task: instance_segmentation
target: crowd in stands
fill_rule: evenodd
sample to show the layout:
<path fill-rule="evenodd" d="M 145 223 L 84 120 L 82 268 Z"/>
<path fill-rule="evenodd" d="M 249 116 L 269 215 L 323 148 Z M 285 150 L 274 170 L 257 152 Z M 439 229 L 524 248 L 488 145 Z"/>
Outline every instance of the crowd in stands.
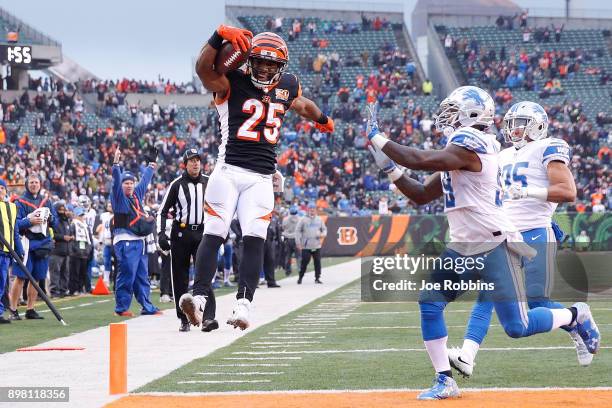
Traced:
<path fill-rule="evenodd" d="M 495 100 L 497 110 L 496 123 L 497 129 L 501 129 L 503 115 L 513 103 L 520 101 L 514 94 L 527 91 L 536 92 L 539 97 L 538 101 L 546 110 L 550 123 L 548 130 L 550 136 L 564 139 L 573 149 L 571 168 L 576 180 L 578 195 L 576 204 L 562 206 L 562 208 L 581 211 L 604 207 L 608 209 L 612 206 L 610 170 L 609 144 L 612 139 L 612 115 L 608 106 L 600 106 L 601 111 L 589 118 L 579 97 L 569 96 L 563 85 L 581 75 L 593 75 L 598 79 L 590 87 L 606 87 L 610 76 L 605 69 L 594 62 L 596 58 L 600 61 L 608 52 L 597 45 L 559 49 L 544 44 L 562 41 L 564 25 L 554 25 L 533 27 L 528 24 L 528 13 L 527 11 L 511 16 L 499 16 L 495 23 L 498 30 L 521 30 L 523 43 L 536 43 L 529 47 L 519 44 L 504 45 L 499 48 L 491 47 L 482 44 L 468 33 L 454 36 L 443 28 L 441 40 L 449 57 L 458 61 L 461 72 L 468 81 L 490 91 Z M 555 95 L 562 95 L 554 99 L 547 99 Z M 604 37 L 609 36 L 609 32 L 603 32 Z M 500 141 L 502 136 L 498 133 Z"/>
<path fill-rule="evenodd" d="M 86 93 L 95 93 L 100 91 L 107 92 L 115 92 L 116 94 L 137 93 L 168 94 L 195 94 L 200 93 L 200 88 L 196 86 L 191 82 L 177 84 L 176 82 L 169 79 L 165 79 L 160 76 L 157 81 L 153 81 L 130 79 L 126 78 L 113 80 L 98 80 L 94 78 L 85 80 L 76 84 L 81 92 Z M 64 88 L 64 84 L 62 80 L 54 77 L 41 77 L 37 78 L 29 77 L 29 89 L 32 90 L 46 92 L 55 92 Z M 66 84 L 70 91 L 72 84 Z"/>
<path fill-rule="evenodd" d="M 110 162 L 116 147 L 122 147 L 128 169 L 137 173 L 145 163 L 145 157 L 154 147 L 160 151 L 160 166 L 147 202 L 152 206 L 161 199 L 166 185 L 182 171 L 178 159 L 186 147 L 196 146 L 204 152 L 205 172 L 211 172 L 218 147 L 216 110 L 212 106 L 200 109 L 201 116 L 178 121 L 176 104 L 161 106 L 156 102 L 149 106 L 129 104 L 125 94 L 140 90 L 145 83 L 127 80 L 98 82 L 94 80 L 68 85 L 54 79 L 32 80 L 32 86 L 40 91 L 33 97 L 24 96 L 13 101 L 2 100 L 2 120 L 5 125 L 0 132 L 2 155 L 0 159 L 0 176 L 12 184 L 21 184 L 29 171 L 41 172 L 51 196 L 74 201 L 79 194 L 87 194 L 102 205 L 110 186 Z M 374 166 L 366 150 L 365 123 L 365 104 L 377 102 L 381 108 L 380 126 L 392 140 L 421 148 L 442 148 L 446 139 L 434 129 L 432 113 L 415 102 L 417 96 L 432 93 L 434 87 L 428 79 L 419 84 L 415 65 L 404 51 L 391 43 L 383 43 L 378 50 L 365 50 L 341 59 L 336 52 L 317 51 L 299 59 L 297 73 L 315 76 L 313 82 L 304 89 L 304 95 L 312 99 L 338 122 L 337 131 L 330 135 L 318 132 L 310 123 L 290 114 L 286 116 L 283 137 L 279 146 L 279 166 L 289 180 L 284 197 L 285 204 L 296 204 L 305 210 L 308 202 L 314 200 L 322 211 L 346 215 L 363 215 L 379 212 L 380 207 L 392 212 L 437 213 L 443 209 L 440 201 L 416 209 L 398 194 L 393 194 L 386 178 Z M 585 115 L 579 102 L 568 101 L 558 104 L 544 104 L 551 121 L 549 129 L 552 136 L 564 138 L 574 149 L 572 168 L 577 179 L 579 203 L 575 208 L 589 210 L 599 201 L 608 209 L 612 203 L 609 191 L 609 127 L 612 117 L 603 111 L 594 122 Z M 512 87 L 503 87 L 509 76 L 522 72 L 556 77 L 560 61 L 571 60 L 575 66 L 587 58 L 584 51 L 535 55 L 495 55 L 466 38 L 452 40 L 450 48 L 458 53 L 481 56 L 491 65 L 481 72 L 492 77 L 488 84 L 498 105 L 496 125 L 499 130 L 504 112 L 515 100 Z M 269 19 L 273 30 L 294 32 L 313 31 L 312 37 L 330 30 L 344 32 L 354 25 L 304 24 L 299 19 L 291 20 L 288 29 L 280 19 Z M 94 112 L 84 106 L 82 93 L 95 93 L 97 98 L 96 114 L 107 126 L 97 128 L 88 126 L 85 116 Z M 352 83 L 342 80 L 339 71 L 351 64 L 365 68 L 370 74 L 358 74 Z M 36 114 L 34 135 L 21 134 L 18 125 L 28 111 Z M 386 29 L 390 23 L 382 19 L 366 20 L 357 29 L 364 30 Z M 30 136 L 53 135 L 52 141 L 46 145 L 33 144 Z M 152 89 L 172 82 L 161 79 Z M 415 172 L 412 176 L 422 180 L 425 175 Z M 544 70 L 541 59 L 547 60 Z"/>

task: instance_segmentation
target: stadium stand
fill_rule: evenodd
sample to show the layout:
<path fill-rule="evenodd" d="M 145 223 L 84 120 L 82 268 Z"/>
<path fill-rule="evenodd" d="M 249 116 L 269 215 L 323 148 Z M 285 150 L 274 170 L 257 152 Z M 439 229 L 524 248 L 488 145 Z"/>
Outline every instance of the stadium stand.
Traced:
<path fill-rule="evenodd" d="M 434 213 L 443 209 L 439 202 L 415 209 L 389 189 L 388 181 L 372 165 L 365 148 L 365 104 L 379 102 L 381 127 L 391 138 L 402 143 L 431 148 L 443 145 L 446 140 L 432 128 L 432 117 L 439 101 L 434 95 L 423 95 L 423 78 L 415 71 L 414 57 L 402 41 L 401 27 L 379 18 L 356 21 L 327 20 L 319 18 L 284 17 L 279 28 L 274 26 L 279 19 L 269 15 L 238 16 L 241 24 L 256 33 L 266 30 L 276 31 L 287 41 L 290 51 L 289 71 L 299 76 L 306 96 L 316 101 L 337 122 L 334 135 L 321 134 L 294 115 L 288 115 L 278 149 L 280 166 L 289 178 L 285 201 L 303 205 L 315 199 L 321 208 L 330 213 L 349 214 L 369 214 L 377 211 L 380 198 L 386 196 L 393 212 Z M 465 78 L 465 83 L 483 85 L 481 79 L 487 68 L 493 73 L 488 84 L 498 103 L 497 126 L 510 103 L 524 99 L 539 100 L 548 79 L 558 79 L 552 68 L 564 61 L 578 62 L 579 68 L 560 79 L 564 94 L 545 94 L 542 100 L 552 120 L 551 127 L 554 136 L 567 138 L 575 147 L 574 168 L 580 184 L 579 195 L 583 203 L 592 204 L 590 197 L 598 192 L 593 180 L 604 181 L 609 155 L 603 142 L 610 131 L 609 84 L 600 85 L 611 66 L 610 52 L 605 34 L 598 30 L 563 30 L 559 42 L 536 42 L 535 35 L 524 45 L 520 30 L 502 30 L 494 26 L 463 28 L 437 26 L 441 41 L 450 36 L 449 57 L 461 68 L 457 78 Z M 4 129 L 9 140 L 15 140 L 17 156 L 48 154 L 61 156 L 61 152 L 47 151 L 49 144 L 59 140 L 75 147 L 76 161 L 100 170 L 113 145 L 96 152 L 93 146 L 113 138 L 134 149 L 134 158 L 151 145 L 163 146 L 166 169 L 157 179 L 162 185 L 170 181 L 179 170 L 171 153 L 188 145 L 199 145 L 208 155 L 208 166 L 212 165 L 216 151 L 217 118 L 214 108 L 207 106 L 169 106 L 130 104 L 126 96 L 133 92 L 168 93 L 167 80 L 155 84 L 137 80 L 106 81 L 89 80 L 70 85 L 52 77 L 51 82 L 31 80 L 31 88 L 39 91 L 7 102 L 3 97 Z M 526 78 L 518 78 L 523 84 L 507 89 L 504 85 L 515 64 L 517 71 L 534 72 L 531 89 L 525 89 Z M 538 72 L 540 56 L 554 48 L 563 54 L 551 58 L 550 70 Z M 66 191 L 86 189 L 87 179 L 69 181 Z M 170 93 L 192 92 L 191 84 L 171 85 Z M 108 175 L 96 170 L 93 174 L 99 186 L 108 182 Z M 89 93 L 97 103 L 76 101 Z M 507 44 L 516 44 L 505 49 L 502 60 L 502 48 Z M 521 52 L 526 63 L 519 67 Z M 598 71 L 592 74 L 586 73 L 587 67 Z M 66 169 L 81 173 L 84 169 Z M 136 171 L 139 163 L 131 164 Z"/>
<path fill-rule="evenodd" d="M 610 31 L 589 29 L 562 30 L 557 27 L 518 27 L 509 30 L 498 26 L 460 27 L 437 26 L 437 32 L 453 67 L 460 67 L 456 76 L 464 78 L 465 83 L 488 88 L 494 96 L 497 104 L 497 124 L 500 129 L 501 117 L 511 104 L 523 100 L 536 101 L 543 105 L 550 118 L 549 134 L 567 141 L 573 149 L 572 168 L 578 188 L 578 204 L 565 207 L 570 209 L 592 206 L 601 200 L 610 181 L 609 170 L 609 136 L 612 129 L 612 109 L 611 104 L 612 86 L 607 79 L 607 73 L 612 70 L 612 60 L 609 44 Z"/>

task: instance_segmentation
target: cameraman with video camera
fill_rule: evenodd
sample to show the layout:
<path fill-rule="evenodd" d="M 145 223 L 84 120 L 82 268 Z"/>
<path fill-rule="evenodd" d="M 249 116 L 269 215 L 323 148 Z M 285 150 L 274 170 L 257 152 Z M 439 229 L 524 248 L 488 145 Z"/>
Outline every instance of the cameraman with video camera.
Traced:
<path fill-rule="evenodd" d="M 152 233 L 155 228 L 155 218 L 144 211 L 144 200 L 147 189 L 157 167 L 156 161 L 157 155 L 156 151 L 147 158 L 148 164 L 139 183 L 135 186 L 135 176 L 130 172 L 122 171 L 120 150 L 117 146 L 112 169 L 112 182 L 111 202 L 114 215 L 111 228 L 113 237 L 113 245 L 118 267 L 115 289 L 115 296 L 116 300 L 115 313 L 120 316 L 134 316 L 129 309 L 133 294 L 142 306 L 141 315 L 153 315 L 162 313 L 150 302 L 150 285 L 148 277 L 148 260 L 145 243 L 146 236 Z"/>

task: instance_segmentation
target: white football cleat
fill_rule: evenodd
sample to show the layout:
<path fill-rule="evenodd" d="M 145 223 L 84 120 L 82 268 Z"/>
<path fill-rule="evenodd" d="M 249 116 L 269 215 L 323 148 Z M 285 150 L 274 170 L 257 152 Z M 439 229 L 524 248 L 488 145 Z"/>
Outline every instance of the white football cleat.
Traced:
<path fill-rule="evenodd" d="M 585 367 L 590 365 L 593 359 L 593 354 L 590 353 L 576 329 L 575 327 L 573 330 L 568 333 L 573 341 L 576 349 L 577 357 L 580 366 L 585 366 Z"/>
<path fill-rule="evenodd" d="M 199 295 L 193 296 L 188 293 L 184 293 L 181 297 L 179 301 L 179 307 L 186 316 L 190 323 L 195 326 L 200 326 L 203 319 L 203 315 L 206 302 L 206 297 Z"/>
<path fill-rule="evenodd" d="M 452 348 L 448 349 L 448 354 L 450 365 L 456 370 L 465 378 L 467 378 L 471 376 L 473 372 L 473 368 L 475 365 L 475 363 L 469 359 L 464 357 L 461 352 L 461 348 L 457 347 Z"/>
<path fill-rule="evenodd" d="M 227 321 L 227 324 L 231 325 L 235 328 L 237 327 L 243 330 L 249 327 L 249 315 L 251 306 L 251 302 L 246 298 L 238 299 L 233 310 L 232 315 Z"/>
<path fill-rule="evenodd" d="M 160 303 L 170 303 L 172 301 L 169 295 L 165 294 L 160 297 Z"/>
<path fill-rule="evenodd" d="M 599 330 L 591 313 L 590 308 L 586 303 L 578 302 L 573 305 L 577 310 L 577 314 L 575 328 L 577 332 L 581 337 L 588 352 L 592 354 L 596 354 L 600 346 L 601 340 L 601 335 Z"/>

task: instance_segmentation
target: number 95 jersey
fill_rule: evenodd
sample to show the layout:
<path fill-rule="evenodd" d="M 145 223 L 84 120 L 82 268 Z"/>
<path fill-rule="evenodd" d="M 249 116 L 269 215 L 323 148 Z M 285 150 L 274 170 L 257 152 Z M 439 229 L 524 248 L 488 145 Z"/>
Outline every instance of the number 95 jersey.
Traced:
<path fill-rule="evenodd" d="M 280 134 L 280 130 L 285 113 L 291 107 L 293 100 L 301 95 L 301 87 L 298 79 L 294 74 L 283 73 L 277 85 L 266 92 L 262 89 L 255 87 L 251 80 L 250 76 L 239 70 L 226 73 L 231 87 L 223 100 L 215 95 L 215 104 L 219 114 L 220 128 L 222 138 L 217 159 L 218 163 L 225 163 L 248 169 L 261 174 L 273 174 L 276 169 L 276 147 Z"/>
<path fill-rule="evenodd" d="M 560 161 L 566 165 L 570 164 L 571 151 L 569 146 L 564 140 L 555 138 L 546 138 L 530 142 L 518 150 L 514 147 L 505 148 L 500 154 L 499 158 L 503 184 L 506 191 L 512 184 L 524 187 L 530 186 L 534 187 L 547 188 L 549 184 L 547 168 L 550 161 Z M 552 216 L 558 204 L 531 197 L 524 198 L 519 200 L 512 200 L 504 196 L 503 205 L 504 209 L 516 227 L 521 231 L 530 230 L 536 228 L 545 228 L 550 226 Z"/>

